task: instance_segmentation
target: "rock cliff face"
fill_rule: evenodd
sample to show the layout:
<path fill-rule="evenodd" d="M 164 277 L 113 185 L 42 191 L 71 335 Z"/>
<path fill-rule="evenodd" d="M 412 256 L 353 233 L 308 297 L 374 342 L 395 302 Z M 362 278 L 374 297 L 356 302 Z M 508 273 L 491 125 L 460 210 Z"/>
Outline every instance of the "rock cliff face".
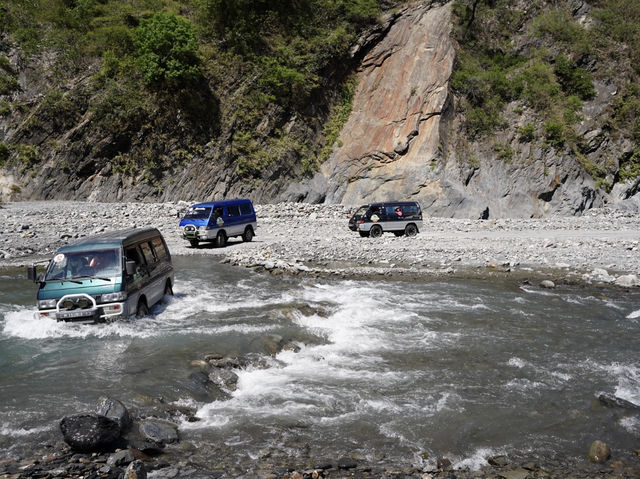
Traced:
<path fill-rule="evenodd" d="M 345 125 L 333 154 L 313 179 L 301 187 L 309 189 L 307 200 L 355 204 L 367 201 L 395 198 L 423 197 L 430 192 L 438 194 L 443 187 L 430 177 L 432 162 L 437 159 L 442 136 L 440 132 L 443 112 L 448 107 L 448 81 L 451 74 L 455 53 L 450 36 L 450 8 L 446 6 L 431 8 L 425 5 L 417 5 L 400 13 L 384 37 L 365 57 L 360 68 L 351 116 Z"/>

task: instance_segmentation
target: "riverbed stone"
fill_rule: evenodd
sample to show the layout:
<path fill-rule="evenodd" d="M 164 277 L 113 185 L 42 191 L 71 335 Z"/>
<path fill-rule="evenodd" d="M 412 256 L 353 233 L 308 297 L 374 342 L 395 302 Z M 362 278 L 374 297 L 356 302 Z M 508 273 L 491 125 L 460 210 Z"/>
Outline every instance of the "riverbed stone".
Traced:
<path fill-rule="evenodd" d="M 540 282 L 540 287 L 547 289 L 552 289 L 556 286 L 554 282 L 550 280 L 544 280 Z"/>
<path fill-rule="evenodd" d="M 144 438 L 154 443 L 161 445 L 165 445 L 170 443 L 174 443 L 178 441 L 178 429 L 176 425 L 167 421 L 152 419 L 145 419 L 140 424 L 139 429 Z"/>
<path fill-rule="evenodd" d="M 147 479 L 147 474 L 146 469 L 143 462 L 138 460 L 135 460 L 129 464 L 124 473 L 124 479 Z"/>
<path fill-rule="evenodd" d="M 64 417 L 60 423 L 60 428 L 66 443 L 74 449 L 80 451 L 87 452 L 104 450 L 113 446 L 120 437 L 121 433 L 121 429 L 118 422 L 105 416 L 91 413 Z"/>
<path fill-rule="evenodd" d="M 606 462 L 611 456 L 611 451 L 609 447 L 604 441 L 596 440 L 590 445 L 588 453 L 588 457 L 591 462 L 600 463 Z"/>

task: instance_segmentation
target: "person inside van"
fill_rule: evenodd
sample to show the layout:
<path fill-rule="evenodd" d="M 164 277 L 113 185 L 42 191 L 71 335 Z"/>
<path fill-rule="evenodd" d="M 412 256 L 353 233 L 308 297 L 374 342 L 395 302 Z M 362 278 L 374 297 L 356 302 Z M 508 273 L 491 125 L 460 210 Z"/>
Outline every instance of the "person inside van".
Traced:
<path fill-rule="evenodd" d="M 89 267 L 93 275 L 97 274 L 114 269 L 116 266 L 116 257 L 114 251 L 107 251 L 103 252 L 99 252 L 91 258 L 89 262 Z"/>
<path fill-rule="evenodd" d="M 402 210 L 399 206 L 395 208 L 395 212 L 398 217 L 402 217 L 403 213 L 402 214 Z"/>

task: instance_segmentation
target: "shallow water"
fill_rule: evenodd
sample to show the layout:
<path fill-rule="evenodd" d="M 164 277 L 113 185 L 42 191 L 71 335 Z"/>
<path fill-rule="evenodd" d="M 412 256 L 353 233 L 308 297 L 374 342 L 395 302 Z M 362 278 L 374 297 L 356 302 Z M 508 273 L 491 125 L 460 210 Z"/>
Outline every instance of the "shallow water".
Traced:
<path fill-rule="evenodd" d="M 633 451 L 640 435 L 640 413 L 601 406 L 597 396 L 604 392 L 640 405 L 640 292 L 573 287 L 544 290 L 534 285 L 458 280 L 426 282 L 327 280 L 274 277 L 224 265 L 206 257 L 176 257 L 175 297 L 154 309 L 150 317 L 106 325 L 77 325 L 34 319 L 35 286 L 21 277 L 0 275 L 0 449 L 15 457 L 42 443 L 59 440 L 58 423 L 62 416 L 93 409 L 98 397 L 109 393 L 136 412 L 145 410 L 145 397 L 162 398 L 166 403 L 197 408 L 198 422 L 179 421 L 181 440 L 199 445 L 226 443 L 238 458 L 254 457 L 263 449 L 285 449 L 293 444 L 309 444 L 311 457 L 337 457 L 351 454 L 419 465 L 445 455 L 457 466 L 481 467 L 485 457 L 503 452 L 514 458 L 530 455 L 549 458 L 558 456 L 583 457 L 593 439 L 605 440 L 615 451 Z M 239 370 L 238 388 L 227 395 L 206 390 L 193 382 L 190 361 L 213 353 L 249 358 L 249 366 Z M 270 357 L 270 344 L 294 342 L 301 351 L 282 351 Z"/>

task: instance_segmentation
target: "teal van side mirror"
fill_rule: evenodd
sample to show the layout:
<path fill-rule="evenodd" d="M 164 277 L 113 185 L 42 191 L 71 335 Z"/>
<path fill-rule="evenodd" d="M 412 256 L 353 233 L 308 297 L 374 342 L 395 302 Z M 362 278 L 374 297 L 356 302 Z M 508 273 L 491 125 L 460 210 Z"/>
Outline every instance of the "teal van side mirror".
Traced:
<path fill-rule="evenodd" d="M 36 265 L 31 265 L 33 266 L 27 267 L 27 279 L 32 280 L 30 281 L 36 282 L 38 281 L 36 269 Z"/>
<path fill-rule="evenodd" d="M 134 275 L 136 272 L 136 265 L 135 261 L 128 260 L 125 264 L 126 274 L 130 276 Z"/>

